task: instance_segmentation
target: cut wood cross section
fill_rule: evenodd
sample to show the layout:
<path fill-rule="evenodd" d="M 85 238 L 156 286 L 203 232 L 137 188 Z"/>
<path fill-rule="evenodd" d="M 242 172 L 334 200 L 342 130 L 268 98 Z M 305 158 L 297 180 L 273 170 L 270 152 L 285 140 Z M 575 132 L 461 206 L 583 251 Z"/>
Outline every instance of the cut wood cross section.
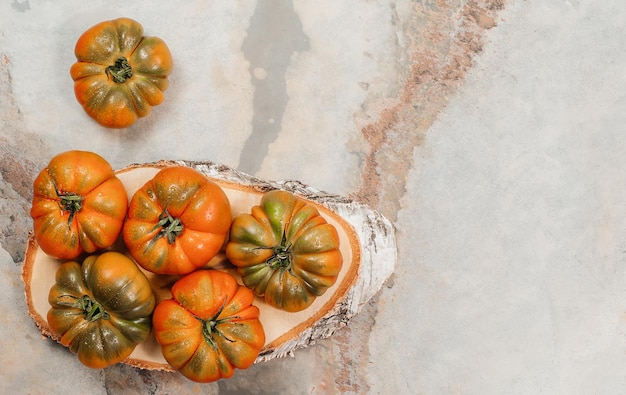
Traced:
<path fill-rule="evenodd" d="M 268 181 L 239 172 L 226 166 L 207 162 L 177 161 L 161 161 L 147 164 L 134 164 L 115 172 L 124 184 L 129 197 L 161 169 L 168 166 L 188 166 L 201 172 L 223 189 L 230 200 L 233 216 L 250 212 L 251 208 L 259 203 L 263 193 L 275 189 L 287 190 L 306 200 L 317 208 L 325 219 L 336 227 L 340 237 L 340 248 L 344 262 L 337 282 L 305 310 L 294 314 L 271 307 L 258 297 L 255 302 L 261 312 L 261 320 L 266 333 L 266 343 L 257 359 L 257 363 L 293 354 L 295 350 L 312 345 L 318 340 L 326 338 L 345 325 L 381 287 L 394 270 L 396 262 L 396 247 L 394 226 L 383 215 L 365 205 L 344 197 L 323 192 L 296 181 Z M 31 233 L 26 253 L 22 276 L 30 315 L 44 335 L 58 340 L 50 330 L 46 318 L 49 309 L 48 294 L 55 281 L 55 272 L 61 261 L 49 256 L 40 250 Z M 124 363 L 141 368 L 159 370 L 173 370 L 162 356 L 160 348 L 153 335 L 139 345 Z M 150 280 L 158 301 L 170 297 L 169 287 L 179 277 L 157 275 L 144 271 Z M 240 280 L 235 268 L 227 261 L 224 254 L 220 253 L 207 265 L 218 270 L 228 271 Z M 123 242 L 119 241 L 112 249 L 124 251 Z"/>

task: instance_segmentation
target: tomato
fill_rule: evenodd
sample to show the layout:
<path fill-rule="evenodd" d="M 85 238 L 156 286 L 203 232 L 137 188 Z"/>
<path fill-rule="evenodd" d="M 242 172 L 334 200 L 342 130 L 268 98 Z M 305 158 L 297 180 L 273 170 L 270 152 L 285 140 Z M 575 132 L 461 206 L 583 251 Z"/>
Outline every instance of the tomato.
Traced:
<path fill-rule="evenodd" d="M 231 377 L 236 369 L 246 369 L 253 364 L 265 342 L 265 333 L 259 318 L 259 309 L 253 305 L 254 295 L 249 289 L 239 285 L 232 275 L 215 270 L 198 270 L 179 279 L 172 287 L 172 299 L 163 300 L 156 307 L 153 316 L 154 333 L 157 341 L 161 346 L 163 355 L 167 362 L 186 377 L 196 382 L 211 382 L 223 378 Z"/>
<path fill-rule="evenodd" d="M 152 107 L 160 104 L 164 99 L 164 92 L 168 86 L 168 77 L 173 67 L 172 56 L 165 42 L 159 38 L 143 36 L 143 26 L 135 21 L 125 18 L 102 22 L 90 28 L 81 35 L 75 46 L 76 61 L 69 71 L 74 81 L 74 89 L 77 100 L 83 107 L 87 114 L 103 126 L 113 128 L 124 128 L 130 126 L 139 118 L 148 115 Z"/>
<path fill-rule="evenodd" d="M 49 294 L 50 309 L 47 315 L 47 320 L 51 330 L 58 337 L 60 342 L 78 356 L 79 360 L 85 365 L 92 368 L 103 368 L 124 360 L 131 354 L 135 346 L 146 339 L 151 329 L 151 316 L 156 303 L 149 281 L 144 274 L 131 259 L 118 252 L 106 252 L 100 255 L 90 255 L 80 264 L 74 261 L 68 261 L 60 265 L 56 273 L 56 280 Z"/>
<path fill-rule="evenodd" d="M 161 170 L 135 193 L 131 199 L 127 219 L 123 228 L 123 238 L 128 249 L 137 262 L 147 270 L 159 274 L 186 274 L 207 264 L 222 248 L 226 239 L 232 218 L 230 203 L 224 191 L 216 184 L 196 170 L 182 166 L 173 166 Z"/>
<path fill-rule="evenodd" d="M 99 155 L 91 152 L 74 150 L 65 152 L 53 157 L 47 167 L 42 170 L 34 181 L 34 195 L 30 212 L 34 222 L 34 235 L 41 249 L 48 254 L 57 258 L 74 259 L 84 252 L 91 253 L 110 246 L 116 241 L 120 234 L 128 206 L 128 198 L 123 184 L 115 175 L 109 163 Z"/>
<path fill-rule="evenodd" d="M 267 303 L 277 308 L 291 312 L 301 311 L 311 305 L 313 301 L 335 283 L 342 266 L 343 260 L 339 247 L 339 238 L 335 227 L 324 219 L 314 206 L 286 191 L 274 190 L 264 194 L 259 205 L 253 207 L 250 214 L 245 213 L 238 216 L 233 220 L 226 252 L 227 258 L 237 267 L 244 283 L 257 294 L 264 297 Z"/>

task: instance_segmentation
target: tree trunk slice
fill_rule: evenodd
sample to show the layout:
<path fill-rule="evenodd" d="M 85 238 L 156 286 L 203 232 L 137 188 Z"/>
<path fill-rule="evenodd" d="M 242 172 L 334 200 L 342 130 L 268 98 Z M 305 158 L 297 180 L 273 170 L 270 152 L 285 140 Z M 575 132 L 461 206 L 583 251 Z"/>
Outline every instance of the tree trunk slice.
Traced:
<path fill-rule="evenodd" d="M 261 362 L 290 355 L 296 350 L 313 344 L 318 340 L 329 337 L 338 329 L 344 326 L 381 287 L 394 270 L 396 259 L 395 231 L 393 225 L 382 215 L 364 205 L 343 197 L 322 192 L 296 181 L 268 181 L 239 172 L 226 166 L 207 162 L 175 161 L 162 161 L 146 164 L 133 164 L 116 172 L 126 188 L 129 198 L 163 167 L 183 165 L 198 170 L 222 188 L 230 200 L 233 216 L 243 213 L 249 213 L 252 206 L 258 205 L 263 194 L 276 188 L 289 191 L 313 204 L 327 221 L 335 226 L 340 236 L 340 247 L 344 260 L 337 282 L 305 310 L 295 313 L 284 312 L 268 305 L 259 297 L 254 303 L 261 311 L 260 318 L 266 333 L 266 343 L 256 361 Z M 61 261 L 51 257 L 40 250 L 32 233 L 28 242 L 22 274 L 29 313 L 44 336 L 60 341 L 51 331 L 46 320 L 49 307 L 48 294 L 55 281 L 55 272 Z M 155 370 L 173 370 L 163 357 L 159 346 L 152 334 L 147 340 L 137 346 L 124 363 L 141 368 Z M 172 297 L 168 288 L 179 277 L 158 275 L 144 271 L 150 280 L 158 301 Z M 233 274 L 240 282 L 240 277 L 222 252 L 206 266 Z M 111 249 L 126 252 L 122 238 Z"/>

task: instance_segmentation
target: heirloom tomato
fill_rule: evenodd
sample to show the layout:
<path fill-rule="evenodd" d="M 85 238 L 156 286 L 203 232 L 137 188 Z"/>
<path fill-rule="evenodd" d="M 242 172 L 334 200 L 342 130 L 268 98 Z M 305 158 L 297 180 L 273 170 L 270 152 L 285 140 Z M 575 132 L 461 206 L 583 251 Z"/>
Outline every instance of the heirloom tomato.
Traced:
<path fill-rule="evenodd" d="M 253 207 L 250 214 L 245 213 L 237 216 L 232 223 L 229 242 L 226 247 L 227 258 L 237 267 L 245 285 L 264 298 L 267 303 L 277 308 L 291 312 L 301 311 L 309 306 L 319 296 L 335 283 L 342 266 L 343 260 L 339 247 L 339 238 L 335 227 L 324 219 L 314 206 L 286 191 L 274 190 L 264 194 L 259 205 Z"/>
<path fill-rule="evenodd" d="M 156 307 L 153 316 L 154 333 L 157 341 L 161 346 L 163 355 L 168 363 L 186 377 L 196 382 L 211 382 L 223 378 L 231 377 L 236 369 L 246 369 L 253 364 L 265 342 L 265 333 L 259 318 L 259 309 L 253 305 L 254 295 L 248 288 L 239 285 L 233 275 L 215 270 L 198 270 L 179 279 L 172 287 L 172 299 L 163 300 Z"/>
<path fill-rule="evenodd" d="M 47 320 L 51 330 L 58 337 L 60 342 L 78 356 L 79 360 L 85 365 L 92 368 L 103 368 L 121 361 L 128 357 L 137 345 L 146 339 L 151 329 L 151 317 L 156 301 L 148 279 L 131 259 L 119 252 L 106 252 L 100 255 L 90 255 L 80 264 L 74 261 L 68 261 L 60 265 L 56 273 L 56 280 L 49 294 L 50 309 L 47 315 Z"/>
<path fill-rule="evenodd" d="M 53 157 L 47 167 L 41 171 L 34 181 L 34 195 L 30 214 L 34 222 L 34 235 L 41 249 L 49 255 L 63 259 L 73 259 L 84 252 L 91 253 L 110 246 L 116 241 L 120 234 L 128 206 L 128 198 L 123 184 L 115 175 L 109 163 L 99 155 L 91 152 L 74 150 L 65 152 Z"/>
<path fill-rule="evenodd" d="M 207 264 L 219 251 L 224 245 L 232 218 L 230 203 L 224 191 L 201 173 L 188 167 L 174 166 L 162 169 L 132 196 L 126 221 L 123 228 L 123 237 L 126 245 L 131 254 L 142 267 L 154 273 L 175 275 L 186 274 Z"/>
<path fill-rule="evenodd" d="M 139 118 L 148 115 L 152 107 L 162 103 L 164 96 L 163 92 L 168 88 L 168 77 L 173 67 L 171 54 L 165 42 L 159 38 L 143 36 L 143 26 L 135 21 L 125 18 L 102 22 L 90 28 L 80 36 L 75 46 L 75 55 L 78 61 L 69 69 L 74 82 L 74 89 L 77 100 L 83 107 L 87 114 L 103 126 L 113 128 L 122 128 L 130 126 Z"/>

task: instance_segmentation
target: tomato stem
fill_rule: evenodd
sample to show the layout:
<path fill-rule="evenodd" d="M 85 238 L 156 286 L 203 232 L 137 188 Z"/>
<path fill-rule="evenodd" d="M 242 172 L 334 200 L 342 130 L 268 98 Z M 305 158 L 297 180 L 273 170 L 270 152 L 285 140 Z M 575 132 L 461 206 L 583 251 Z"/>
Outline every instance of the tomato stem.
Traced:
<path fill-rule="evenodd" d="M 129 62 L 126 58 L 121 57 L 116 60 L 114 64 L 106 67 L 105 72 L 107 76 L 112 78 L 114 82 L 119 83 L 124 83 L 125 81 L 133 76 L 133 72 Z"/>
<path fill-rule="evenodd" d="M 110 319 L 110 314 L 104 309 L 102 305 L 87 295 L 83 295 L 83 296 L 79 298 L 75 296 L 71 295 L 63 295 L 71 298 L 75 300 L 75 301 L 69 305 L 82 311 L 84 319 L 90 322 L 96 321 L 101 318 L 106 320 Z"/>
<path fill-rule="evenodd" d="M 59 205 L 62 211 L 69 211 L 68 224 L 68 228 L 71 228 L 71 223 L 76 213 L 81 210 L 84 198 L 77 194 L 70 192 L 60 192 L 55 183 L 54 185 L 55 191 L 60 200 L 59 201 Z"/>
<path fill-rule="evenodd" d="M 150 243 L 150 245 L 160 238 L 166 237 L 169 244 L 173 244 L 175 240 L 183 231 L 184 227 L 180 219 L 172 217 L 167 210 L 166 207 L 160 215 L 158 223 L 152 228 L 152 231 L 156 230 L 161 228 L 161 231 L 154 237 Z"/>
<path fill-rule="evenodd" d="M 271 257 L 267 259 L 266 263 L 274 269 L 279 268 L 285 268 L 289 269 L 291 266 L 291 243 L 287 243 L 285 231 L 283 233 L 280 244 L 276 246 L 272 247 L 273 253 Z"/>
<path fill-rule="evenodd" d="M 231 343 L 235 341 L 231 339 L 218 330 L 217 326 L 223 323 L 237 319 L 241 318 L 237 316 L 232 316 L 219 319 L 218 318 L 225 306 L 226 300 L 215 315 L 209 319 L 206 320 L 196 317 L 200 322 L 201 320 L 203 327 L 203 333 L 205 340 L 210 346 L 212 349 L 217 350 L 217 343 L 215 339 L 216 335 L 222 337 Z"/>

